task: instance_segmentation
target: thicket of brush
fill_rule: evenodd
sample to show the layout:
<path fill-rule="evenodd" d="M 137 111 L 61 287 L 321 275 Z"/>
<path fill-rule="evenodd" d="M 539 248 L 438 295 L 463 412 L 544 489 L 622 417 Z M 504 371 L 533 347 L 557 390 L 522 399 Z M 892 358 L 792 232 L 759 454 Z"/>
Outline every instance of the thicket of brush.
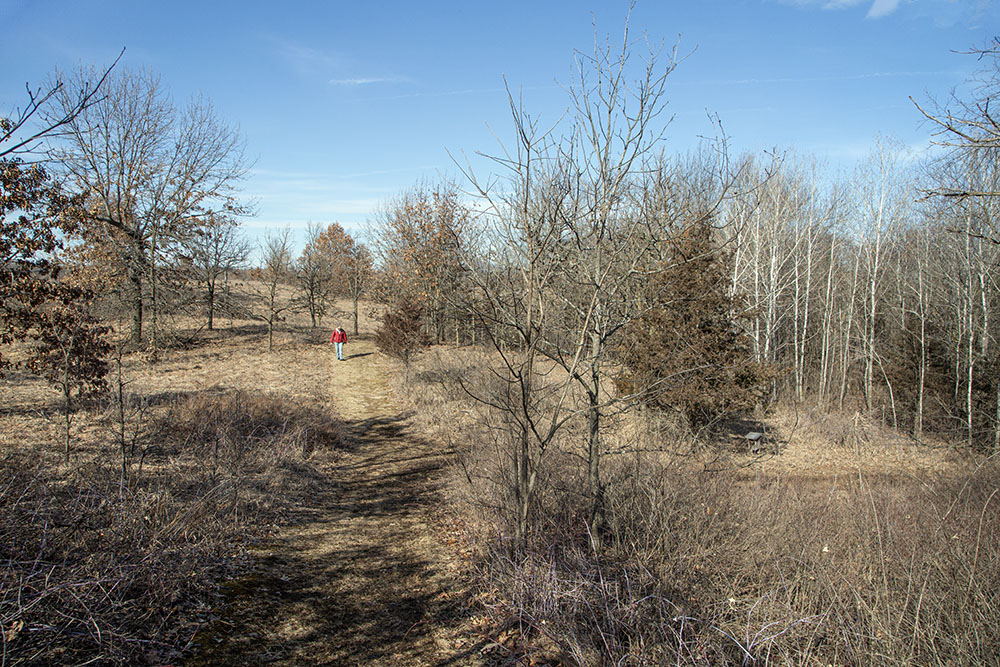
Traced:
<path fill-rule="evenodd" d="M 317 454 L 342 445 L 340 424 L 328 416 L 275 396 L 234 392 L 204 392 L 167 398 L 157 405 L 134 398 L 124 410 L 118 404 L 91 409 L 103 435 L 100 441 L 77 442 L 72 467 L 46 463 L 44 454 L 10 449 L 0 462 L 0 557 L 4 561 L 0 590 L 1 665 L 84 664 L 166 664 L 183 653 L 201 624 L 210 618 L 216 584 L 240 568 L 243 549 L 290 517 L 295 498 L 313 489 Z"/>
<path fill-rule="evenodd" d="M 421 404 L 417 411 L 446 437 L 464 419 L 456 449 L 463 454 L 452 491 L 456 514 L 475 510 L 467 535 L 477 548 L 482 598 L 502 628 L 501 642 L 512 654 L 584 665 L 734 664 L 869 664 L 1000 665 L 1000 473 L 998 461 L 969 455 L 962 474 L 915 473 L 902 468 L 877 472 L 860 468 L 837 476 L 802 471 L 786 476 L 767 468 L 712 465 L 713 473 L 691 458 L 690 441 L 680 447 L 677 430 L 637 429 L 606 446 L 618 452 L 605 466 L 605 525 L 599 536 L 590 534 L 585 462 L 577 453 L 580 433 L 572 428 L 543 459 L 527 546 L 513 544 L 514 516 L 509 504 L 512 451 L 489 425 L 488 408 L 461 399 L 453 381 L 460 376 L 468 386 L 481 359 L 472 352 L 420 362 L 413 381 L 426 383 L 408 394 Z M 848 459 L 861 447 L 880 448 L 882 443 L 850 439 L 818 445 L 839 448 Z"/>

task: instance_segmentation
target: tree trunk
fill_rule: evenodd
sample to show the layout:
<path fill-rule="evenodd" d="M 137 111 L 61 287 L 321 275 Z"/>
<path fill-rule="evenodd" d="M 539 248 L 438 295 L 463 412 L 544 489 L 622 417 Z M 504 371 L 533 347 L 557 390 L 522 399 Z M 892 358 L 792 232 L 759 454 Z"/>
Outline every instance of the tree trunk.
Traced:
<path fill-rule="evenodd" d="M 922 436 L 924 401 L 924 395 L 926 380 L 926 365 L 927 357 L 926 348 L 925 321 L 921 314 L 920 333 L 920 358 L 918 364 L 916 405 L 914 423 L 914 436 L 918 441 Z"/>
<path fill-rule="evenodd" d="M 836 233 L 836 228 L 831 236 L 830 253 L 825 294 L 825 299 L 823 307 L 823 325 L 820 366 L 819 403 L 825 408 L 828 387 L 832 379 L 830 375 L 832 350 L 832 317 L 834 308 L 832 295 L 833 275 L 835 263 Z"/>
<path fill-rule="evenodd" d="M 359 298 L 356 292 L 355 294 L 352 295 L 353 307 L 353 332 L 356 337 L 359 333 Z"/>
<path fill-rule="evenodd" d="M 528 524 L 528 517 L 530 506 L 530 493 L 528 489 L 530 450 L 530 437 L 526 430 L 522 427 L 520 435 L 519 450 L 514 462 L 515 471 L 515 493 L 517 517 L 516 526 L 516 540 L 519 547 L 523 549 L 527 546 Z"/>
<path fill-rule="evenodd" d="M 595 392 L 588 392 L 587 428 L 588 432 L 588 482 L 591 499 L 590 521 L 592 536 L 595 546 L 600 546 L 600 537 L 604 529 L 604 490 L 600 476 L 600 461 L 601 457 L 600 442 L 600 421 L 599 398 Z"/>
<path fill-rule="evenodd" d="M 918 267 L 918 304 L 920 321 L 919 326 L 919 357 L 917 379 L 917 402 L 914 423 L 914 437 L 919 440 L 922 436 L 923 424 L 924 398 L 927 366 L 927 335 L 926 331 L 927 315 L 927 309 L 924 303 L 925 296 L 924 291 L 922 267 Z"/>
<path fill-rule="evenodd" d="M 207 311 L 208 321 L 207 326 L 208 330 L 212 330 L 213 327 L 215 292 L 215 279 L 207 281 L 207 286 L 208 298 Z"/>
<path fill-rule="evenodd" d="M 63 376 L 62 381 L 64 418 L 65 422 L 65 463 L 70 464 L 71 440 L 70 430 L 71 428 L 71 393 L 69 373 L 70 367 L 70 352 L 72 345 L 72 341 L 71 344 L 63 349 Z"/>
<path fill-rule="evenodd" d="M 993 448 L 993 455 L 1000 455 L 1000 379 L 997 380 L 995 394 L 995 424 Z"/>
<path fill-rule="evenodd" d="M 136 266 L 130 273 L 129 279 L 130 285 L 129 294 L 132 319 L 132 326 L 130 334 L 130 341 L 136 347 L 140 347 L 142 342 L 143 306 L 142 283 L 143 283 L 141 270 Z"/>
<path fill-rule="evenodd" d="M 157 337 L 158 333 L 157 329 L 158 325 L 158 297 L 156 267 L 157 245 L 157 235 L 154 233 L 151 239 L 151 244 L 149 262 L 150 304 L 150 325 L 149 329 L 150 337 L 150 348 L 152 352 L 152 357 L 155 362 L 158 342 Z"/>

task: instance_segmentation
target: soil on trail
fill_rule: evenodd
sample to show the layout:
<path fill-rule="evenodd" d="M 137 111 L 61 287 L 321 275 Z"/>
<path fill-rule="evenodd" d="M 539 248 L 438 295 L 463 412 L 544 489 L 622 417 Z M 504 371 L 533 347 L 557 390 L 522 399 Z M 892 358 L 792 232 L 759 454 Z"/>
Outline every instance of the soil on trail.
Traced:
<path fill-rule="evenodd" d="M 471 638 L 468 601 L 459 580 L 456 558 L 437 538 L 432 516 L 438 504 L 439 479 L 450 452 L 410 431 L 408 415 L 397 412 L 390 399 L 386 372 L 370 341 L 355 339 L 345 346 L 345 361 L 337 361 L 332 353 L 316 360 L 310 374 L 327 374 L 333 405 L 346 424 L 349 452 L 330 469 L 329 485 L 302 510 L 300 521 L 282 530 L 278 538 L 262 552 L 255 573 L 226 585 L 228 599 L 218 621 L 198 637 L 198 649 L 187 665 L 481 665 L 483 642 Z"/>

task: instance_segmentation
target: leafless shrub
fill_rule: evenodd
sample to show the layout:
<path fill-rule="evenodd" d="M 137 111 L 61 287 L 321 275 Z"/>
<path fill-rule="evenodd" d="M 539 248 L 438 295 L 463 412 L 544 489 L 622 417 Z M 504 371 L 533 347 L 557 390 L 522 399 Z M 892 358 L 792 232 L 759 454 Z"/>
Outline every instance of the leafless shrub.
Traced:
<path fill-rule="evenodd" d="M 141 664 L 170 659 L 187 643 L 197 622 L 196 599 L 204 595 L 210 575 L 226 565 L 224 539 L 235 531 L 202 530 L 205 516 L 194 517 L 189 508 L 199 505 L 216 509 L 213 500 L 223 494 L 221 488 L 185 506 L 168 493 L 129 490 L 105 481 L 117 479 L 114 474 L 82 474 L 70 483 L 24 462 L 4 461 L 4 478 L 8 480 L 0 497 L 4 567 L 0 598 L 0 625 L 3 629 L 3 664 L 80 664 L 96 659 L 103 664 Z"/>
<path fill-rule="evenodd" d="M 294 458 L 308 459 L 317 449 L 332 449 L 344 446 L 344 434 L 340 423 L 320 411 L 265 394 L 239 391 L 225 394 L 199 393 L 174 403 L 163 421 L 171 428 L 160 428 L 166 438 L 163 445 L 184 456 L 194 458 L 202 464 L 210 464 L 213 476 L 222 468 L 231 472 L 248 467 L 273 465 Z"/>
<path fill-rule="evenodd" d="M 609 534 L 602 555 L 587 548 L 587 535 L 565 529 L 573 520 L 572 495 L 564 494 L 548 527 L 547 542 L 538 535 L 528 559 L 512 563 L 502 550 L 487 551 L 482 576 L 490 590 L 502 591 L 493 610 L 531 628 L 522 635 L 549 634 L 580 664 L 823 664 L 996 664 L 1000 630 L 994 621 L 1000 609 L 1000 522 L 996 506 L 1000 477 L 995 463 L 981 468 L 964 481 L 919 481 L 889 476 L 861 476 L 828 486 L 774 479 L 759 485 L 731 474 L 686 473 L 645 462 L 642 475 L 620 469 L 618 483 L 609 485 Z M 583 502 L 577 502 L 576 516 L 583 514 Z"/>
<path fill-rule="evenodd" d="M 885 450 L 911 441 L 897 430 L 861 411 L 825 411 L 811 410 L 805 416 L 804 423 L 805 431 L 822 442 L 831 443 L 836 446 L 857 453 Z"/>
<path fill-rule="evenodd" d="M 160 405 L 146 436 L 159 439 L 148 455 L 144 474 L 126 481 L 119 476 L 116 442 L 92 459 L 81 459 L 75 469 L 41 468 L 40 457 L 8 457 L 0 462 L 0 632 L 0 665 L 55 664 L 165 664 L 181 657 L 200 625 L 210 617 L 213 590 L 239 568 L 240 545 L 268 533 L 289 511 L 298 494 L 315 492 L 318 478 L 312 463 L 320 453 L 342 445 L 340 425 L 334 419 L 281 398 L 237 393 L 229 394 L 204 393 L 175 397 Z"/>
<path fill-rule="evenodd" d="M 483 603 L 498 628 L 495 640 L 509 658 L 587 665 L 734 664 L 893 664 L 964 665 L 997 664 L 1000 647 L 1000 484 L 1000 462 L 992 459 L 967 467 L 962 476 L 917 475 L 900 467 L 842 475 L 812 475 L 807 469 L 780 476 L 737 467 L 710 473 L 691 452 L 690 433 L 676 432 L 668 419 L 640 421 L 617 443 L 606 467 L 607 525 L 599 550 L 588 532 L 585 470 L 570 446 L 555 445 L 542 470 L 527 551 L 509 549 L 514 530 L 504 491 L 511 464 L 500 424 L 461 399 L 457 387 L 477 374 L 475 351 L 463 350 L 421 360 L 412 377 L 421 387 L 408 392 L 419 414 L 443 411 L 447 419 L 426 416 L 424 425 L 452 435 L 461 458 L 450 497 L 457 513 L 474 514 L 465 539 L 474 545 Z M 822 420 L 805 418 L 805 437 L 867 452 L 899 444 L 876 420 L 835 415 Z"/>

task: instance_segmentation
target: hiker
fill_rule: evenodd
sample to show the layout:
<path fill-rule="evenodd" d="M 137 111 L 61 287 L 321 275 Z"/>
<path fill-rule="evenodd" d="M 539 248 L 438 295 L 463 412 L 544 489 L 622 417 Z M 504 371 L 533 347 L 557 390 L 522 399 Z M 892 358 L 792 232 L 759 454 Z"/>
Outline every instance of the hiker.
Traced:
<path fill-rule="evenodd" d="M 347 341 L 346 331 L 341 327 L 339 327 L 333 331 L 331 338 L 331 342 L 334 343 L 338 360 L 344 360 L 343 353 L 343 346 Z"/>

